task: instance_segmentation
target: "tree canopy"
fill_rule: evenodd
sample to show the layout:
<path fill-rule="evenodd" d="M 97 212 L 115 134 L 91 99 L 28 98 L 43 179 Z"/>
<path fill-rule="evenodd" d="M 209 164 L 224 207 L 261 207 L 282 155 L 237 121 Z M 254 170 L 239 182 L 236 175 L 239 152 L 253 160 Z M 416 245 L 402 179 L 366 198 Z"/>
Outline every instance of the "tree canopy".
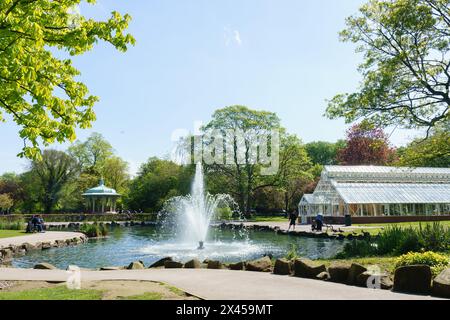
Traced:
<path fill-rule="evenodd" d="M 342 40 L 358 44 L 357 52 L 363 52 L 364 60 L 359 69 L 364 77 L 358 91 L 350 94 L 338 94 L 329 103 L 326 115 L 331 118 L 344 117 L 348 123 L 363 118 L 381 126 L 398 125 L 408 128 L 424 127 L 430 129 L 439 124 L 449 120 L 450 89 L 450 0 L 372 0 L 362 6 L 358 15 L 347 18 L 347 29 L 341 33 Z"/>
<path fill-rule="evenodd" d="M 94 4 L 96 0 L 38 0 L 34 1 L 24 0 L 1 0 L 0 5 L 0 120 L 7 120 L 1 112 L 7 113 L 20 128 L 19 136 L 24 140 L 24 147 L 19 155 L 34 159 L 40 158 L 40 144 L 47 146 L 54 142 L 72 141 L 76 139 L 75 128 L 89 128 L 95 119 L 93 107 L 98 98 L 90 94 L 86 85 L 75 79 L 81 73 L 72 64 L 71 60 L 57 57 L 66 54 L 72 56 L 79 55 L 93 49 L 94 45 L 101 40 L 107 42 L 120 51 L 126 51 L 128 46 L 135 43 L 135 39 L 125 32 L 132 17 L 114 12 L 108 21 L 96 21 L 74 13 L 73 8 L 84 2 Z"/>
<path fill-rule="evenodd" d="M 373 127 L 370 123 L 362 122 L 351 127 L 347 132 L 347 136 L 346 147 L 338 152 L 338 161 L 343 165 L 385 165 L 393 163 L 396 158 L 396 150 L 390 146 L 389 139 L 382 129 Z"/>

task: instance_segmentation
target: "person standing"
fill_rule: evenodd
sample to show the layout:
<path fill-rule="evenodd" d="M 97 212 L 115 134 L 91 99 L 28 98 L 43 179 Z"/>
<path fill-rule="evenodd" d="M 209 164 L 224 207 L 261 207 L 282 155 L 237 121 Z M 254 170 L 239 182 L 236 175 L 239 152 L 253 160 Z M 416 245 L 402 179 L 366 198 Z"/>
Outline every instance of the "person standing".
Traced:
<path fill-rule="evenodd" d="M 292 226 L 293 230 L 295 230 L 296 225 L 296 221 L 298 217 L 296 210 L 294 210 L 290 213 L 289 218 L 289 226 L 288 230 L 289 232 Z"/>

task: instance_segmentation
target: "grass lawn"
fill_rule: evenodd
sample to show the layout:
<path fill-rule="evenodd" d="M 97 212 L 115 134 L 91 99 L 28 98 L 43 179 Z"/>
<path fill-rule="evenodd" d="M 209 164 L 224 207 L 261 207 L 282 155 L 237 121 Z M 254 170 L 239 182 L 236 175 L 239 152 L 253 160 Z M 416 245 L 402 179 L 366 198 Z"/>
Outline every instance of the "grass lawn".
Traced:
<path fill-rule="evenodd" d="M 247 220 L 250 222 L 287 222 L 288 220 L 289 219 L 282 217 L 284 216 L 257 216 L 252 218 Z"/>
<path fill-rule="evenodd" d="M 0 281 L 0 286 L 5 287 L 0 292 L 0 300 L 198 300 L 198 298 L 191 296 L 179 289 L 162 283 L 147 281 L 104 281 L 82 282 L 82 290 L 70 290 L 63 284 L 54 284 L 43 281 L 22 281 L 10 282 Z"/>
<path fill-rule="evenodd" d="M 376 257 L 357 258 L 341 259 L 328 259 L 314 260 L 318 262 L 325 264 L 327 267 L 336 262 L 339 263 L 357 263 L 366 267 L 371 266 L 377 266 L 383 271 L 388 271 L 389 273 L 393 273 L 395 269 L 395 265 L 396 257 L 391 257 L 380 256 Z"/>
<path fill-rule="evenodd" d="M 352 226 L 359 227 L 367 227 L 367 229 L 360 229 L 366 231 L 364 232 L 368 232 L 372 235 L 376 235 L 386 228 L 391 227 L 409 228 L 409 227 L 416 228 L 414 229 L 419 228 L 420 225 L 424 226 L 427 224 L 432 224 L 435 222 L 406 222 L 402 223 L 397 223 L 375 224 L 355 224 Z M 450 228 L 450 221 L 440 221 L 439 223 L 443 226 L 447 228 Z M 355 230 L 356 233 L 359 230 Z"/>
<path fill-rule="evenodd" d="M 0 230 L 0 238 L 7 238 L 12 237 L 23 236 L 27 234 L 24 231 L 20 230 Z"/>
<path fill-rule="evenodd" d="M 0 292 L 0 300 L 101 300 L 104 292 L 97 290 L 70 290 L 64 286 L 58 286 L 53 288 L 47 288 L 31 290 L 15 292 Z"/>

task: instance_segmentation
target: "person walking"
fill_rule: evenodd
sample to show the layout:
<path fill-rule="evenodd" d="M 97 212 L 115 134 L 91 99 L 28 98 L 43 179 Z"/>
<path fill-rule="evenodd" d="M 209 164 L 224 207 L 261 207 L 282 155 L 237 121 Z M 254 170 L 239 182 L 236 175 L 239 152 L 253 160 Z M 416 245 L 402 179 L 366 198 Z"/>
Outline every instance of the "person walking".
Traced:
<path fill-rule="evenodd" d="M 289 226 L 288 231 L 290 231 L 291 227 L 292 227 L 295 232 L 296 223 L 297 217 L 298 219 L 298 215 L 296 211 L 297 210 L 294 210 L 290 213 L 289 218 Z"/>

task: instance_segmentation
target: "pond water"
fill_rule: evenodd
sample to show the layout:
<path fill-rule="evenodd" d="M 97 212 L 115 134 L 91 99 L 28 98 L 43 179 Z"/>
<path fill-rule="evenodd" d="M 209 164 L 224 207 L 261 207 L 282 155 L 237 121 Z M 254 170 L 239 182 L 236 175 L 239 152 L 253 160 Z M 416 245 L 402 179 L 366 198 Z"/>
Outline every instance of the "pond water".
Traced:
<path fill-rule="evenodd" d="M 277 235 L 272 232 L 267 232 L 211 229 L 204 250 L 198 250 L 195 244 L 181 243 L 173 239 L 172 235 L 161 233 L 161 229 L 154 227 L 118 227 L 111 230 L 107 238 L 91 240 L 85 244 L 73 247 L 58 248 L 42 251 L 33 252 L 25 256 L 16 258 L 13 262 L 14 267 L 29 268 L 40 262 L 47 262 L 65 270 L 70 264 L 85 268 L 96 268 L 108 266 L 124 266 L 133 261 L 140 260 L 147 266 L 164 257 L 169 256 L 178 261 L 184 262 L 197 257 L 201 262 L 205 259 L 219 260 L 223 262 L 235 262 L 259 258 L 266 254 L 270 254 L 277 258 L 285 256 L 290 251 L 294 245 L 299 256 L 315 259 L 332 257 L 343 248 L 344 242 L 326 239 L 305 238 L 282 235 Z"/>

